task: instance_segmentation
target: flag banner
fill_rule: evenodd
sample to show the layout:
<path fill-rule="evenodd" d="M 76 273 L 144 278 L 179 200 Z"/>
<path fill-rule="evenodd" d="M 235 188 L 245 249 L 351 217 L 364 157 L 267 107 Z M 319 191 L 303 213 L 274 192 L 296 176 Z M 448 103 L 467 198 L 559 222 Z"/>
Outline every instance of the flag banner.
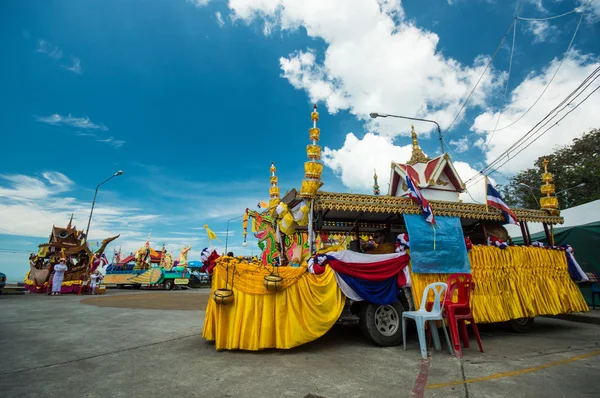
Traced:
<path fill-rule="evenodd" d="M 220 241 L 214 232 L 210 229 L 209 229 L 208 225 L 204 225 L 205 230 L 206 229 L 208 236 L 209 240 L 218 240 Z"/>
<path fill-rule="evenodd" d="M 375 304 L 386 305 L 391 304 L 397 301 L 400 288 L 406 285 L 407 280 L 405 270 L 410 259 L 406 252 L 380 255 L 358 253 L 347 250 L 332 252 L 311 258 L 309 262 L 309 272 L 317 274 L 323 273 L 328 265 L 334 270 L 338 284 L 345 296 L 355 301 L 361 301 L 365 300 Z"/>
<path fill-rule="evenodd" d="M 408 196 L 416 203 L 420 205 L 424 214 L 426 221 L 432 224 L 436 223 L 432 210 L 428 202 L 422 195 L 420 191 L 417 186 L 409 175 L 407 173 L 406 178 L 406 183 L 408 187 Z"/>
<path fill-rule="evenodd" d="M 469 273 L 471 269 L 460 220 L 458 217 L 436 217 L 435 232 L 430 224 L 420 215 L 403 214 L 410 239 L 410 255 L 413 273 Z"/>
<path fill-rule="evenodd" d="M 487 205 L 494 207 L 500 210 L 503 214 L 507 223 L 513 224 L 517 224 L 517 220 L 516 216 L 510 209 L 502 199 L 499 193 L 493 186 L 491 182 L 487 181 L 486 190 L 486 201 Z"/>

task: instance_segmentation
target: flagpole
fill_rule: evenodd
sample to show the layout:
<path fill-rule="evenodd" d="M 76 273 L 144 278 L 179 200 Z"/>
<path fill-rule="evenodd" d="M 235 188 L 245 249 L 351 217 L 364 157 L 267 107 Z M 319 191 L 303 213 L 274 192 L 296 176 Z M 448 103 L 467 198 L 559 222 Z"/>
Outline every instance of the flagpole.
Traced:
<path fill-rule="evenodd" d="M 488 201 L 488 180 L 487 175 L 484 175 L 485 189 L 485 198 L 486 214 L 489 210 Z"/>

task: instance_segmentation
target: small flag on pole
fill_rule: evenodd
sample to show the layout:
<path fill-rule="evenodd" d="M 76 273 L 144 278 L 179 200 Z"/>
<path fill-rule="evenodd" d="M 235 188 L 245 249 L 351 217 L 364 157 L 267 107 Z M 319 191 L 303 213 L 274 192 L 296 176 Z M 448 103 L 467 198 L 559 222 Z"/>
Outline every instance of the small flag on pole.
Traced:
<path fill-rule="evenodd" d="M 257 207 L 260 208 L 265 208 L 265 209 L 269 207 L 269 206 L 266 202 L 262 201 L 258 203 Z"/>
<path fill-rule="evenodd" d="M 517 220 L 516 216 L 505 203 L 498 192 L 493 186 L 486 176 L 486 206 L 488 205 L 496 208 L 500 210 L 503 214 L 505 218 L 507 223 L 513 224 L 517 224 Z"/>
<path fill-rule="evenodd" d="M 209 228 L 207 224 L 205 224 L 204 227 L 206 229 L 208 236 L 209 240 L 213 241 L 212 240 L 214 239 L 219 240 L 215 233 L 210 229 Z"/>

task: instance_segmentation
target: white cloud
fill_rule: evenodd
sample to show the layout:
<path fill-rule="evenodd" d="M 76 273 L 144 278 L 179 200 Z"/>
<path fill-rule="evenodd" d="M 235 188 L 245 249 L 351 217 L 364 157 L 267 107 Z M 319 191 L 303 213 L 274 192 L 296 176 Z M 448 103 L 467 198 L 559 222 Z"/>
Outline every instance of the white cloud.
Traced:
<path fill-rule="evenodd" d="M 542 92 L 554 73 L 560 61 L 556 58 L 541 73 L 533 73 L 517 86 L 511 95 L 509 103 L 503 108 L 497 131 L 494 135 L 485 156 L 487 164 L 494 160 L 538 123 L 589 75 L 595 69 L 600 66 L 600 59 L 573 53 L 564 62 L 555 78 L 538 103 L 513 126 L 503 129 L 521 117 Z M 532 166 L 532 161 L 538 157 L 551 153 L 555 146 L 569 144 L 575 138 L 592 128 L 600 125 L 600 96 L 595 94 L 558 124 L 518 155 L 510 160 L 500 171 L 511 174 Z M 493 129 L 499 112 L 491 110 L 478 115 L 474 122 L 474 129 Z M 573 103 L 578 103 L 598 85 L 595 83 Z M 568 108 L 545 127 L 549 127 L 572 108 Z M 483 138 L 489 141 L 491 132 L 482 133 Z"/>
<path fill-rule="evenodd" d="M 222 16 L 221 12 L 216 12 L 215 14 L 217 21 L 217 25 L 218 23 L 219 27 L 223 27 L 225 24 L 225 23 Z"/>
<path fill-rule="evenodd" d="M 206 5 L 211 1 L 209 0 L 187 0 L 187 2 L 192 4 L 197 7 L 201 7 Z"/>
<path fill-rule="evenodd" d="M 406 162 L 411 156 L 411 145 L 403 146 L 395 146 L 389 138 L 371 133 L 367 133 L 362 139 L 358 139 L 353 133 L 348 133 L 342 148 L 336 150 L 325 147 L 322 156 L 324 164 L 332 169 L 345 186 L 357 193 L 372 193 L 373 187 L 373 173 L 376 169 L 379 179 L 379 184 L 382 192 L 387 192 L 388 188 L 387 183 L 389 178 L 392 161 L 399 162 Z"/>
<path fill-rule="evenodd" d="M 461 101 L 484 69 L 488 57 L 477 57 L 471 65 L 464 65 L 441 54 L 437 48 L 439 38 L 436 34 L 419 28 L 405 18 L 399 1 L 353 1 L 351 8 L 345 1 L 310 1 L 300 2 L 293 0 L 230 0 L 231 17 L 249 22 L 260 18 L 270 32 L 274 29 L 293 30 L 303 27 L 310 37 L 323 39 L 328 44 L 324 55 L 310 49 L 299 50 L 279 60 L 283 74 L 295 88 L 305 90 L 313 102 L 323 101 L 331 113 L 346 109 L 367 123 L 367 128 L 391 137 L 409 133 L 410 123 L 387 119 L 370 120 L 368 114 L 374 111 L 390 113 L 399 112 L 406 115 L 430 118 L 447 125 L 458 111 Z M 470 101 L 469 106 L 483 105 L 492 88 L 503 81 L 504 74 L 488 72 Z M 422 129 L 429 129 L 430 125 L 423 125 Z"/>
<path fill-rule="evenodd" d="M 455 147 L 455 152 L 460 153 L 467 151 L 470 147 L 471 143 L 471 141 L 470 137 L 465 136 L 457 140 L 451 140 L 449 143 Z"/>
<path fill-rule="evenodd" d="M 111 145 L 116 148 L 119 148 L 125 144 L 125 141 L 121 140 L 114 139 L 112 136 L 105 139 L 98 139 L 96 140 L 97 142 L 106 143 Z"/>
<path fill-rule="evenodd" d="M 533 43 L 540 43 L 548 41 L 553 41 L 555 35 L 557 31 L 556 27 L 552 25 L 547 21 L 526 21 L 526 30 L 531 33 L 534 37 Z"/>
<path fill-rule="evenodd" d="M 62 66 L 66 69 L 78 74 L 82 73 L 81 61 L 79 58 L 75 57 L 71 57 L 71 60 L 72 62 L 70 66 Z"/>
<path fill-rule="evenodd" d="M 105 125 L 93 123 L 88 116 L 80 117 L 73 117 L 70 113 L 66 116 L 62 116 L 58 114 L 53 114 L 45 117 L 37 117 L 36 119 L 40 122 L 48 124 L 57 125 L 62 125 L 79 128 L 88 129 L 98 129 L 103 131 L 107 131 L 108 129 Z"/>
<path fill-rule="evenodd" d="M 68 177 L 61 173 L 49 171 L 42 173 L 40 177 L 33 177 L 19 174 L 13 175 L 0 174 L 0 180 L 4 180 L 6 185 L 0 187 L 0 198 L 6 198 L 12 201 L 16 200 L 18 201 L 24 198 L 35 199 L 45 198 L 65 192 L 70 190 L 74 183 Z"/>

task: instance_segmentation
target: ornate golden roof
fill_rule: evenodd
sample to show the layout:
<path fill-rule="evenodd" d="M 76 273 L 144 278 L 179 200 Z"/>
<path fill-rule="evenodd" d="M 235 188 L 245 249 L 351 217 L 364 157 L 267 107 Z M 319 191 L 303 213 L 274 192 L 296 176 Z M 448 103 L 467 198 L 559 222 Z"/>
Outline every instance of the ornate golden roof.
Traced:
<path fill-rule="evenodd" d="M 421 207 L 413 203 L 410 199 L 397 197 L 342 193 L 317 192 L 314 205 L 315 210 L 327 210 L 399 214 L 418 214 L 422 213 Z M 482 204 L 436 201 L 429 201 L 435 216 L 454 216 L 463 218 L 478 219 L 493 221 L 501 221 L 505 219 L 500 211 L 491 207 L 486 213 L 486 206 Z M 552 215 L 547 210 L 513 209 L 519 221 L 534 222 L 544 222 L 550 224 L 561 224 L 565 221 L 562 217 Z"/>
<path fill-rule="evenodd" d="M 410 159 L 406 164 L 413 165 L 419 163 L 425 163 L 430 160 L 423 152 L 419 145 L 416 133 L 414 129 L 414 125 L 411 125 L 412 147 L 412 155 Z"/>

